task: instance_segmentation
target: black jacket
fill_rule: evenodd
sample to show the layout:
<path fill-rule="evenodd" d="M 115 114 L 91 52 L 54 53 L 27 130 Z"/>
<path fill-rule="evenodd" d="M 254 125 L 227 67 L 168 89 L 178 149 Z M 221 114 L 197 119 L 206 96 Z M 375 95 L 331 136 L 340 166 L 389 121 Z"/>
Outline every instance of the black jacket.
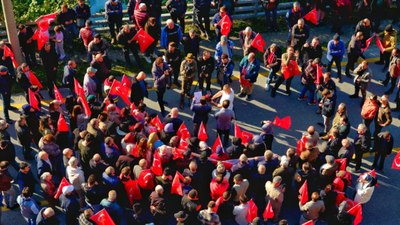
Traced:
<path fill-rule="evenodd" d="M 148 97 L 147 85 L 146 81 L 138 81 L 135 76 L 132 81 L 131 89 L 131 93 L 130 100 L 132 102 L 137 106 L 145 97 Z M 143 90 L 140 82 L 144 82 L 143 83 L 145 87 L 145 90 Z"/>
<path fill-rule="evenodd" d="M 52 71 L 54 67 L 57 68 L 58 66 L 58 57 L 56 52 L 54 48 L 52 47 L 51 47 L 49 52 L 45 51 L 45 48 L 42 49 L 40 53 L 40 57 L 41 57 L 45 72 L 46 71 Z M 54 76 L 56 75 L 55 73 Z"/>
<path fill-rule="evenodd" d="M 30 81 L 23 71 L 22 70 L 21 66 L 20 65 L 17 69 L 17 78 L 16 80 L 17 82 L 24 91 L 24 92 L 28 92 L 28 89 L 31 85 Z"/>

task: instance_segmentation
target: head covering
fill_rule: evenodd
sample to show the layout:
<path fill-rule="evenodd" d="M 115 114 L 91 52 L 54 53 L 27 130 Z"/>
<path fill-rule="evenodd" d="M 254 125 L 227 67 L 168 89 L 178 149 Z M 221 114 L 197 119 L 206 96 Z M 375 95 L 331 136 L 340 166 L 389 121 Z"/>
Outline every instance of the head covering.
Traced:
<path fill-rule="evenodd" d="M 72 192 L 73 190 L 74 192 L 74 186 L 73 185 L 70 185 L 66 186 L 62 188 L 62 192 L 64 195 Z"/>
<path fill-rule="evenodd" d="M 392 24 L 388 24 L 385 28 L 385 31 L 390 33 L 391 32 L 394 30 Z"/>
<path fill-rule="evenodd" d="M 164 128 L 164 132 L 169 133 L 175 132 L 174 131 L 173 124 L 171 123 L 167 123 Z"/>
<path fill-rule="evenodd" d="M 0 65 L 0 71 L 1 73 L 5 72 L 9 72 L 8 71 L 7 67 L 6 67 L 2 65 Z"/>
<path fill-rule="evenodd" d="M 266 134 L 270 135 L 274 134 L 272 123 L 272 122 L 268 120 L 267 122 L 262 125 L 262 132 L 266 133 Z"/>
<path fill-rule="evenodd" d="M 262 137 L 259 135 L 254 135 L 253 139 L 252 139 L 254 144 L 262 144 L 263 142 Z"/>
<path fill-rule="evenodd" d="M 195 58 L 193 54 L 192 53 L 188 53 L 185 59 L 188 60 L 194 60 Z"/>
<path fill-rule="evenodd" d="M 97 98 L 93 95 L 89 95 L 87 98 L 88 103 L 93 104 L 95 102 L 95 98 Z"/>

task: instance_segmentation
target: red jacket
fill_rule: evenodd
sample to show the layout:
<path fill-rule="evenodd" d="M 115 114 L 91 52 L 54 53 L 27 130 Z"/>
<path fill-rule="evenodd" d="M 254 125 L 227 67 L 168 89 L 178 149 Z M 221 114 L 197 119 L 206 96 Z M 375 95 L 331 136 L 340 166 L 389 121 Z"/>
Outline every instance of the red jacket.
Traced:
<path fill-rule="evenodd" d="M 212 199 L 215 200 L 216 200 L 223 195 L 224 192 L 228 190 L 229 186 L 229 183 L 227 181 L 223 181 L 219 184 L 213 179 L 210 184 L 210 194 Z"/>

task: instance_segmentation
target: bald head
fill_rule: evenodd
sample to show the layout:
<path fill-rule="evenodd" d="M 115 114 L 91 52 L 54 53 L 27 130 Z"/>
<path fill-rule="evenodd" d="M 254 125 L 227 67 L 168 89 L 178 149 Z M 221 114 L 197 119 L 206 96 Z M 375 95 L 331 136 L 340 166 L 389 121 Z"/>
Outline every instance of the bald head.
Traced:
<path fill-rule="evenodd" d="M 137 74 L 136 79 L 139 81 L 144 80 L 146 77 L 146 73 L 142 71 Z"/>
<path fill-rule="evenodd" d="M 171 109 L 170 116 L 173 118 L 177 118 L 179 113 L 179 112 L 178 108 L 175 107 Z"/>
<path fill-rule="evenodd" d="M 110 202 L 114 202 L 116 200 L 117 196 L 117 192 L 114 190 L 110 190 L 112 191 L 109 191 L 108 195 L 108 199 Z"/>
<path fill-rule="evenodd" d="M 49 207 L 44 210 L 42 215 L 44 216 L 42 217 L 49 218 L 55 215 L 55 210 L 54 212 L 53 208 Z"/>

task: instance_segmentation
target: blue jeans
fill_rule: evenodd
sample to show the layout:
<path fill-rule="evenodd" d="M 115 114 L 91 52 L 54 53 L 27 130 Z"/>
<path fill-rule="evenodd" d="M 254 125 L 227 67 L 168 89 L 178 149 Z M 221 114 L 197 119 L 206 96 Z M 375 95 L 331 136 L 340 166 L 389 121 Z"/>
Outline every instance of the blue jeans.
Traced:
<path fill-rule="evenodd" d="M 274 71 L 273 69 L 270 69 L 270 72 L 267 78 L 266 82 L 268 85 L 273 81 L 271 80 L 276 79 L 277 75 L 276 74 L 277 71 Z"/>
<path fill-rule="evenodd" d="M 264 9 L 265 12 L 266 22 L 267 27 L 270 27 L 272 29 L 277 29 L 277 8 L 273 8 L 275 9 Z"/>
<path fill-rule="evenodd" d="M 305 84 L 303 87 L 303 88 L 300 94 L 300 98 L 303 98 L 306 92 L 309 91 L 308 99 L 309 103 L 313 103 L 315 90 L 316 88 L 315 84 Z"/>

